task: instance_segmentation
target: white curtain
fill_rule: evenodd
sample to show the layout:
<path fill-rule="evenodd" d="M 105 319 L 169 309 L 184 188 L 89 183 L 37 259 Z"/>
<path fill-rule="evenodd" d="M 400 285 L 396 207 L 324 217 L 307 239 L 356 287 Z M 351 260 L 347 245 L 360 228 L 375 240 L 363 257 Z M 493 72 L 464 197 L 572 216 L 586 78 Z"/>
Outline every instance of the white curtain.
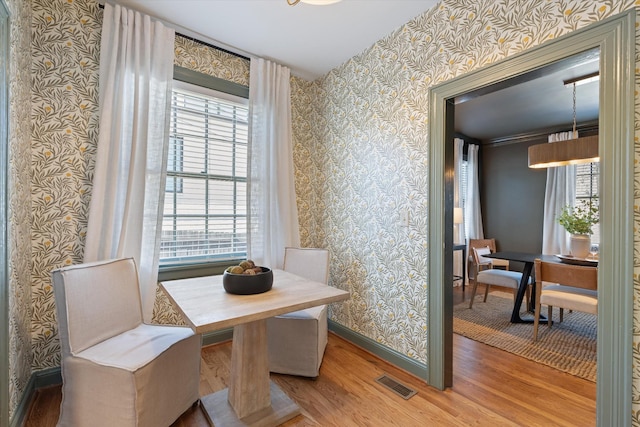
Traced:
<path fill-rule="evenodd" d="M 479 162 L 478 155 L 479 145 L 469 144 L 468 148 L 467 165 L 467 193 L 464 214 L 465 234 L 467 239 L 480 239 L 484 238 L 482 222 L 481 206 L 480 201 L 479 170 Z"/>
<path fill-rule="evenodd" d="M 171 84 L 173 72 L 173 51 L 175 31 L 141 13 L 105 3 L 100 58 L 99 106 L 100 112 L 99 136 L 92 194 L 90 205 L 84 258 L 84 262 L 132 256 L 138 265 L 144 318 L 147 322 L 151 320 L 157 284 L 159 239 L 164 198 Z"/>
<path fill-rule="evenodd" d="M 454 201 L 453 199 L 454 210 L 458 208 L 462 209 L 462 181 L 461 176 L 462 170 L 463 156 L 464 140 L 455 137 L 454 142 Z M 465 243 L 464 224 L 456 224 L 454 221 L 453 240 L 454 243 Z M 460 251 L 454 251 L 453 264 L 453 270 L 455 275 L 462 276 L 462 263 L 463 261 Z"/>
<path fill-rule="evenodd" d="M 556 220 L 563 207 L 569 204 L 573 204 L 575 199 L 576 174 L 574 165 L 547 168 L 547 177 L 545 193 L 543 228 L 543 245 L 542 250 L 543 254 L 569 254 L 570 236 L 566 231 Z M 573 132 L 570 131 L 549 135 L 548 142 L 553 142 L 572 139 L 578 137 L 577 130 L 574 137 Z"/>
<path fill-rule="evenodd" d="M 282 268 L 285 246 L 300 246 L 297 209 L 294 183 L 293 150 L 291 131 L 290 85 L 290 69 L 264 59 L 252 59 L 250 67 L 250 89 L 249 100 L 251 120 L 249 158 L 248 206 L 249 216 L 248 257 L 258 264 L 273 268 Z"/>

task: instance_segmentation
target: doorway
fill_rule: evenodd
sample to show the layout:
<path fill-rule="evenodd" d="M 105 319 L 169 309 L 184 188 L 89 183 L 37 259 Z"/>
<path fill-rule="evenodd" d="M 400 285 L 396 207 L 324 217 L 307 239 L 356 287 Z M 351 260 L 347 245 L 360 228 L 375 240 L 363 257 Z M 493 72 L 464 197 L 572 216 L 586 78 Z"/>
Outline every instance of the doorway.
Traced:
<path fill-rule="evenodd" d="M 598 330 L 607 332 L 598 335 L 597 421 L 599 425 L 629 425 L 631 413 L 631 384 L 633 264 L 633 223 L 628 211 L 633 204 L 634 85 L 635 10 L 591 25 L 583 29 L 432 88 L 430 95 L 430 179 L 429 192 L 430 212 L 429 225 L 428 326 L 428 382 L 435 387 L 444 388 L 452 385 L 452 288 L 452 267 L 451 257 L 453 220 L 452 174 L 446 172 L 452 169 L 451 144 L 447 144 L 453 137 L 453 100 L 458 96 L 520 76 L 591 49 L 599 49 L 601 74 L 600 93 L 599 133 L 601 166 L 601 231 L 602 235 L 599 277 L 600 284 Z"/>

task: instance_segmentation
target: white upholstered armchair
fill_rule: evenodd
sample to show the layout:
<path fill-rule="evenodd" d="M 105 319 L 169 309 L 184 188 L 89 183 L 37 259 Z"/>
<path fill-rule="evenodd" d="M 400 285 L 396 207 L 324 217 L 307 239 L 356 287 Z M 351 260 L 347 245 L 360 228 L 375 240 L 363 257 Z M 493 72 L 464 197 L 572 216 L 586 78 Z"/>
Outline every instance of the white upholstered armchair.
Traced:
<path fill-rule="evenodd" d="M 268 350 L 270 371 L 277 373 L 310 377 L 317 377 L 327 343 L 328 325 L 327 312 L 327 304 L 267 319 Z M 285 252 L 283 269 L 299 276 L 321 283 L 327 284 L 329 273 L 329 253 L 326 249 L 304 248 L 295 248 L 287 247 Z"/>
<path fill-rule="evenodd" d="M 143 324 L 137 269 L 132 258 L 75 265 L 53 271 L 53 283 L 58 320 L 62 359 L 63 396 L 58 426 L 119 426 L 168 426 L 199 399 L 199 382 L 201 338 L 186 327 Z"/>

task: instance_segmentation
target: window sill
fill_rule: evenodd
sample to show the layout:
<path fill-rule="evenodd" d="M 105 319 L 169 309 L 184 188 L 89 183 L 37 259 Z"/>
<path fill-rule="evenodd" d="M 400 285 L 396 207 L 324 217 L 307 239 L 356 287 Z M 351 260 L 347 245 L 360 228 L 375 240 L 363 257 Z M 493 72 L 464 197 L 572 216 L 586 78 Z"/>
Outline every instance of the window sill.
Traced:
<path fill-rule="evenodd" d="M 187 264 L 162 266 L 159 268 L 158 281 L 164 281 L 216 275 L 221 275 L 228 266 L 236 265 L 244 259 L 239 259 L 237 260 L 228 260 L 217 262 Z"/>

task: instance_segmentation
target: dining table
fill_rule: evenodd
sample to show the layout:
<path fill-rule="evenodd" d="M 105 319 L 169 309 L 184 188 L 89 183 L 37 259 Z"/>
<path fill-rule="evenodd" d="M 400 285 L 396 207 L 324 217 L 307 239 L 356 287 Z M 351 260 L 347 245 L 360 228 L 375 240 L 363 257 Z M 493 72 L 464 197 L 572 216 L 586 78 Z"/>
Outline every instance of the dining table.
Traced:
<path fill-rule="evenodd" d="M 546 262 L 564 262 L 555 255 L 550 255 L 512 251 L 499 251 L 482 256 L 489 258 L 501 259 L 510 261 L 519 262 L 524 264 L 522 275 L 517 291 L 516 297 L 510 320 L 513 323 L 534 323 L 534 317 L 522 318 L 520 312 L 522 304 L 529 282 L 534 264 L 536 258 Z M 535 296 L 536 284 L 534 279 L 532 286 L 532 290 L 527 312 L 531 313 L 535 313 Z M 541 314 L 540 321 L 547 321 Z"/>
<path fill-rule="evenodd" d="M 172 303 L 195 333 L 200 334 L 233 327 L 233 334 L 230 375 L 227 388 L 201 398 L 201 404 L 210 423 L 216 427 L 235 426 L 276 426 L 300 414 L 300 407 L 271 380 L 269 370 L 266 321 L 271 317 L 320 305 L 343 301 L 349 298 L 349 292 L 278 269 L 273 269 L 273 286 L 267 292 L 250 295 L 239 295 L 228 293 L 224 289 L 221 275 L 174 280 L 161 282 L 161 287 Z"/>

